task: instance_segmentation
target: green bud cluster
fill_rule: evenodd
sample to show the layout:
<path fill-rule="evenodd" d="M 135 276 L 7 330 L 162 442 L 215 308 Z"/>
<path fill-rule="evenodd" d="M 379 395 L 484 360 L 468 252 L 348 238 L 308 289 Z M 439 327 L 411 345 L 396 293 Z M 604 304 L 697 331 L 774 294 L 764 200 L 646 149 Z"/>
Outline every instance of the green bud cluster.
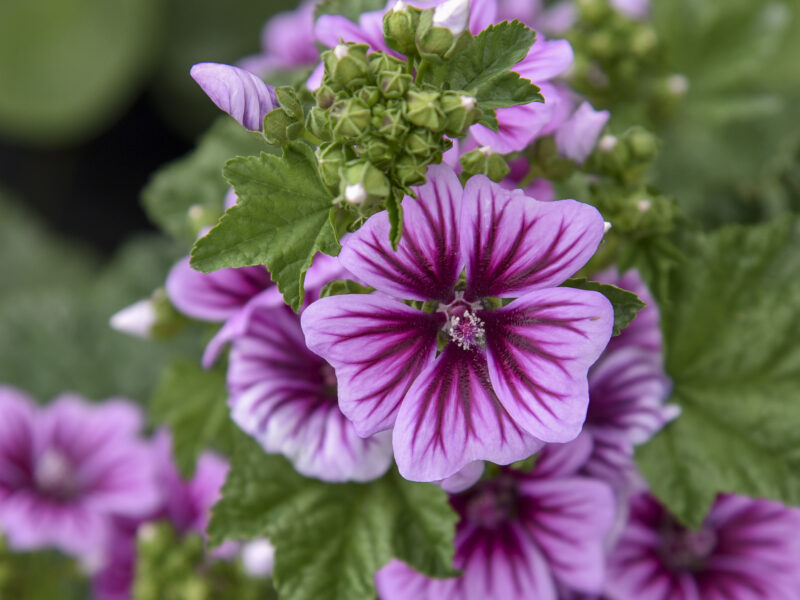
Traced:
<path fill-rule="evenodd" d="M 634 126 L 625 131 L 621 136 L 615 136 L 608 134 L 601 137 L 596 148 L 585 165 L 587 171 L 613 177 L 623 184 L 631 185 L 642 182 L 658 153 L 660 142 L 656 136 L 645 128 L 638 126 Z"/>
<path fill-rule="evenodd" d="M 465 135 L 469 127 L 482 117 L 474 98 L 455 90 L 443 90 L 414 81 L 411 64 L 382 52 L 367 53 L 368 47 L 362 44 L 341 43 L 323 54 L 325 69 L 322 84 L 315 94 L 316 104 L 305 118 L 305 128 L 321 142 L 316 152 L 323 182 L 337 197 L 337 202 L 363 218 L 384 208 L 390 196 L 397 198 L 411 192 L 410 186 L 424 184 L 428 165 L 441 162 L 443 154 L 453 145 L 448 138 Z M 427 12 L 409 7 L 402 11 L 390 11 L 384 21 L 384 27 L 393 47 L 417 53 L 417 33 Z"/>
<path fill-rule="evenodd" d="M 576 90 L 591 97 L 593 105 L 604 106 L 635 96 L 658 58 L 658 38 L 651 24 L 632 20 L 613 9 L 608 0 L 578 0 L 579 19 L 568 36 L 575 52 L 575 60 L 571 74 L 571 83 Z"/>
<path fill-rule="evenodd" d="M 655 189 L 644 185 L 627 188 L 606 181 L 592 185 L 592 202 L 606 219 L 612 223 L 614 233 L 637 238 L 667 234 L 672 232 L 678 213 L 677 205 L 673 199 L 663 195 Z"/>
<path fill-rule="evenodd" d="M 493 181 L 498 182 L 502 181 L 510 172 L 510 167 L 503 156 L 494 152 L 489 147 L 482 147 L 476 149 L 461 156 L 460 161 L 462 168 L 462 176 L 465 180 L 474 175 L 481 174 L 485 175 Z"/>
<path fill-rule="evenodd" d="M 540 177 L 558 181 L 567 179 L 572 175 L 575 170 L 576 165 L 573 161 L 562 156 L 558 151 L 557 145 L 553 137 L 549 136 L 538 139 L 532 147 L 526 150 L 531 166 L 529 177 L 534 178 Z"/>

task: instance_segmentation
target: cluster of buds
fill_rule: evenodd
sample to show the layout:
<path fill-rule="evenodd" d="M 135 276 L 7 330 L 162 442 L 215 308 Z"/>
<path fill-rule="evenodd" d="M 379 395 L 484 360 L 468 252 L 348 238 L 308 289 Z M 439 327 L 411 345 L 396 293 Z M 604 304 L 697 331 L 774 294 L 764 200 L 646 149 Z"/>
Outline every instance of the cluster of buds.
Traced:
<path fill-rule="evenodd" d="M 610 105 L 617 101 L 631 98 L 639 92 L 645 75 L 651 71 L 658 54 L 658 38 L 654 29 L 649 23 L 631 18 L 614 9 L 608 0 L 579 0 L 577 4 L 579 11 L 579 20 L 567 36 L 575 51 L 575 61 L 570 78 L 573 86 L 577 91 L 589 96 L 595 106 Z"/>
<path fill-rule="evenodd" d="M 482 116 L 474 98 L 458 91 L 444 90 L 414 81 L 412 64 L 381 52 L 367 53 L 368 47 L 362 44 L 342 43 L 323 54 L 325 71 L 321 87 L 316 92 L 316 105 L 309 112 L 304 126 L 321 141 L 317 154 L 322 180 L 337 197 L 338 201 L 352 207 L 363 217 L 382 209 L 388 197 L 410 193 L 410 186 L 424 184 L 428 165 L 441 162 L 443 154 L 453 145 L 449 138 L 462 136 Z M 393 18 L 386 18 L 385 23 L 392 24 Z M 388 16 L 400 14 L 392 10 Z M 410 51 L 404 44 L 397 45 Z"/>

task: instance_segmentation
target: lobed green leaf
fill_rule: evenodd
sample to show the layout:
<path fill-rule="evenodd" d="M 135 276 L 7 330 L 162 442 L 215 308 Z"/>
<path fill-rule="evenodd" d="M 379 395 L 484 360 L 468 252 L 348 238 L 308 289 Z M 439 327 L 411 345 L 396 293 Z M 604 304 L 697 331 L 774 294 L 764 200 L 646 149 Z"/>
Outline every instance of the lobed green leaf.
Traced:
<path fill-rule="evenodd" d="M 610 284 L 604 284 L 593 281 L 589 281 L 584 278 L 574 278 L 566 281 L 563 285 L 567 287 L 600 292 L 611 302 L 614 310 L 614 317 L 613 336 L 619 335 L 630 323 L 641 309 L 645 307 L 645 303 L 634 293 Z"/>

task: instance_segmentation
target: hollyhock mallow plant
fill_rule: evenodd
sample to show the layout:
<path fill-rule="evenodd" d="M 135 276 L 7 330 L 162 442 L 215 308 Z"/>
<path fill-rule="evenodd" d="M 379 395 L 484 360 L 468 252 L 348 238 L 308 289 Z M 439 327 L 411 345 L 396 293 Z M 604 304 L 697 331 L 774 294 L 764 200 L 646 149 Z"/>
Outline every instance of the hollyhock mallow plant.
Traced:
<path fill-rule="evenodd" d="M 800 525 L 800 511 L 766 500 L 757 500 L 730 494 L 719 496 L 699 530 L 691 530 L 682 526 L 647 492 L 631 497 L 629 519 L 616 547 L 610 554 L 607 595 L 615 600 L 638 600 L 644 598 L 655 600 L 721 600 L 729 598 L 739 600 L 792 600 L 800 597 L 800 579 L 797 568 L 800 563 L 800 539 L 797 535 Z"/>
<path fill-rule="evenodd" d="M 27 396 L 12 388 L 2 387 L 0 393 L 0 528 L 13 549 L 28 550 L 52 547 L 81 559 L 89 566 L 97 564 L 111 533 L 113 518 L 140 518 L 155 510 L 161 500 L 152 450 L 140 439 L 141 415 L 136 406 L 121 400 L 110 400 L 94 406 L 73 395 L 61 396 L 48 406 L 38 409 Z"/>
<path fill-rule="evenodd" d="M 387 431 L 363 438 L 358 435 L 354 426 L 342 413 L 337 402 L 337 383 L 334 368 L 306 347 L 298 316 L 285 306 L 277 307 L 268 299 L 255 299 L 235 318 L 236 326 L 226 327 L 210 346 L 216 348 L 227 342 L 231 343 L 227 378 L 232 419 L 243 430 L 257 440 L 268 453 L 280 453 L 287 457 L 301 474 L 327 481 L 367 481 L 380 476 L 388 469 L 392 461 L 391 435 Z"/>
<path fill-rule="evenodd" d="M 394 561 L 377 573 L 376 583 L 382 600 L 504 600 L 514 598 L 528 598 L 540 600 L 557 600 L 559 587 L 567 584 L 572 588 L 588 594 L 601 593 L 605 580 L 604 539 L 614 520 L 615 502 L 609 487 L 598 481 L 574 475 L 574 465 L 543 460 L 529 473 L 504 468 L 495 478 L 482 481 L 468 491 L 451 497 L 449 501 L 460 517 L 455 538 L 455 568 L 463 571 L 462 576 L 451 579 L 432 579 L 418 573 L 400 561 Z"/>
<path fill-rule="evenodd" d="M 340 407 L 363 437 L 394 427 L 393 448 L 400 472 L 408 479 L 426 481 L 446 479 L 473 461 L 486 459 L 503 465 L 530 456 L 546 442 L 567 442 L 579 435 L 588 403 L 586 372 L 610 339 L 614 310 L 603 294 L 559 286 L 593 255 L 604 233 L 603 219 L 593 207 L 570 200 L 545 203 L 503 188 L 482 176 L 473 177 L 463 188 L 451 168 L 434 165 L 429 171 L 429 182 L 404 199 L 404 234 L 396 252 L 388 242 L 389 222 L 385 212 L 375 215 L 344 241 L 339 262 L 362 282 L 378 290 L 374 294 L 333 296 L 316 301 L 303 312 L 302 323 L 308 346 L 335 367 Z"/>

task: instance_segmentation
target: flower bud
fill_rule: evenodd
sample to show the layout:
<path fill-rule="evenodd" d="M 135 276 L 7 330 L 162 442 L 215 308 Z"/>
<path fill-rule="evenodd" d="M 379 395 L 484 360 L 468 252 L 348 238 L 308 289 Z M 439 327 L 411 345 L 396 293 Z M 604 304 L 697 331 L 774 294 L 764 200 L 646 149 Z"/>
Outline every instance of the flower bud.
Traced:
<path fill-rule="evenodd" d="M 340 43 L 332 50 L 324 52 L 322 56 L 325 66 L 325 79 L 336 88 L 343 89 L 356 89 L 366 84 L 369 65 L 367 58 L 368 45 L 362 44 L 346 44 Z"/>
<path fill-rule="evenodd" d="M 342 178 L 340 184 L 340 193 L 343 199 L 350 204 L 361 205 L 385 199 L 389 195 L 391 188 L 389 180 L 381 171 L 368 161 L 362 158 L 349 161 L 342 169 Z"/>
<path fill-rule="evenodd" d="M 397 72 L 406 72 L 407 63 L 404 62 L 381 51 L 372 53 L 368 56 L 369 62 L 370 75 L 377 80 L 379 73 L 384 71 Z"/>
<path fill-rule="evenodd" d="M 328 111 L 322 108 L 316 106 L 311 108 L 306 119 L 306 128 L 314 135 L 318 138 L 324 141 L 330 141 L 332 138 L 332 132 L 330 124 L 330 119 Z"/>
<path fill-rule="evenodd" d="M 110 319 L 110 326 L 117 331 L 133 336 L 148 339 L 167 339 L 178 333 L 184 326 L 187 320 L 171 304 L 163 288 L 159 288 L 148 298 L 142 299 L 112 315 Z"/>
<path fill-rule="evenodd" d="M 429 129 L 438 133 L 444 129 L 445 117 L 439 100 L 440 94 L 434 91 L 419 91 L 413 90 L 408 93 L 407 98 L 406 119 L 415 125 Z"/>
<path fill-rule="evenodd" d="M 458 36 L 466 30 L 469 24 L 470 8 L 470 0 L 447 0 L 434 9 L 432 21 L 434 27 L 439 27 L 448 29 L 454 36 Z"/>
<path fill-rule="evenodd" d="M 477 102 L 475 98 L 467 95 L 463 95 L 457 92 L 448 91 L 443 94 L 441 102 L 445 118 L 445 134 L 455 137 L 463 135 L 467 128 L 477 122 L 481 116 L 480 111 L 477 107 Z"/>
<path fill-rule="evenodd" d="M 358 152 L 364 157 L 377 167 L 384 169 L 390 165 L 396 153 L 388 143 L 378 138 L 370 138 L 366 143 L 359 145 Z"/>
<path fill-rule="evenodd" d="M 396 99 L 404 97 L 410 88 L 412 81 L 411 75 L 402 72 L 388 71 L 381 71 L 378 76 L 377 82 L 381 93 L 386 99 Z"/>
<path fill-rule="evenodd" d="M 282 146 L 288 144 L 290 140 L 287 130 L 290 126 L 294 124 L 295 120 L 291 117 L 282 108 L 278 108 L 266 114 L 263 123 L 263 133 L 264 137 L 269 144 Z"/>
<path fill-rule="evenodd" d="M 304 117 L 304 111 L 295 91 L 291 86 L 282 86 L 277 88 L 276 89 L 276 94 L 281 107 L 289 117 L 296 121 L 301 121 Z"/>
<path fill-rule="evenodd" d="M 347 100 L 338 100 L 330 109 L 330 116 L 333 134 L 336 139 L 352 139 L 356 138 L 366 131 L 370 124 L 371 116 L 371 112 L 368 106 L 362 101 L 356 98 L 352 98 Z"/>
<path fill-rule="evenodd" d="M 655 135 L 641 127 L 635 126 L 626 131 L 623 137 L 632 155 L 636 158 L 642 161 L 649 161 L 654 159 L 658 152 L 659 142 Z"/>
<path fill-rule="evenodd" d="M 315 93 L 317 105 L 318 106 L 325 109 L 330 108 L 336 100 L 336 94 L 330 86 L 326 85 L 323 85 L 317 89 Z"/>
<path fill-rule="evenodd" d="M 355 93 L 354 97 L 359 99 L 367 106 L 371 108 L 381 99 L 381 94 L 376 86 L 366 86 L 361 88 Z"/>
<path fill-rule="evenodd" d="M 468 177 L 478 174 L 484 174 L 493 181 L 498 182 L 505 178 L 510 171 L 509 167 L 503 156 L 494 152 L 488 146 L 483 146 L 461 156 L 460 161 L 464 174 Z"/>
<path fill-rule="evenodd" d="M 442 137 L 441 134 L 436 134 L 424 128 L 415 128 L 408 136 L 405 141 L 405 148 L 408 153 L 420 157 L 425 158 L 433 156 L 436 152 L 440 150 Z"/>
<path fill-rule="evenodd" d="M 425 183 L 428 162 L 409 154 L 403 154 L 394 161 L 393 168 L 393 173 L 395 177 L 402 185 L 407 186 L 420 185 Z"/>
<path fill-rule="evenodd" d="M 415 7 L 406 5 L 403 1 L 399 0 L 383 17 L 383 32 L 385 41 L 390 48 L 408 56 L 416 54 L 415 35 L 419 22 L 421 11 Z"/>
<path fill-rule="evenodd" d="M 316 150 L 316 154 L 321 178 L 326 185 L 331 188 L 338 189 L 340 181 L 340 169 L 350 160 L 354 158 L 354 152 L 349 146 L 342 144 L 325 144 Z"/>
<path fill-rule="evenodd" d="M 396 108 L 387 108 L 379 112 L 375 116 L 376 121 L 374 124 L 377 130 L 378 134 L 388 140 L 394 141 L 399 143 L 405 136 L 408 132 L 409 127 L 403 115 L 402 109 L 398 107 Z"/>

